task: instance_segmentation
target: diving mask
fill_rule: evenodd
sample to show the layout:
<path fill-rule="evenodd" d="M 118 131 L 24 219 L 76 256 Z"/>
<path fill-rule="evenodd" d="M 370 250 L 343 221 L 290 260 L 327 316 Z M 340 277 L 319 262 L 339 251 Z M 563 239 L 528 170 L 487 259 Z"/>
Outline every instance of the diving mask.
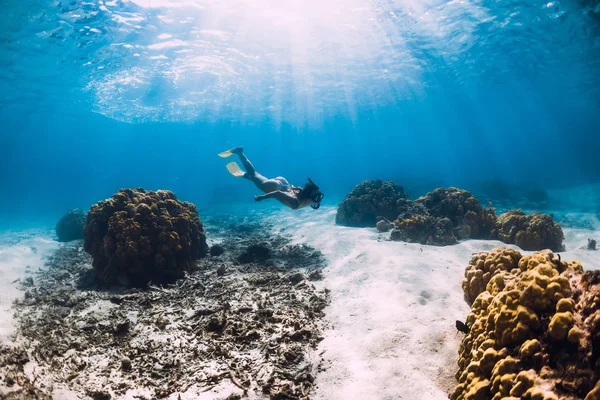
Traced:
<path fill-rule="evenodd" d="M 316 210 L 317 209 L 320 207 L 320 203 L 324 197 L 324 194 L 319 191 L 312 197 L 313 202 L 317 204 L 312 204 L 311 207 Z"/>

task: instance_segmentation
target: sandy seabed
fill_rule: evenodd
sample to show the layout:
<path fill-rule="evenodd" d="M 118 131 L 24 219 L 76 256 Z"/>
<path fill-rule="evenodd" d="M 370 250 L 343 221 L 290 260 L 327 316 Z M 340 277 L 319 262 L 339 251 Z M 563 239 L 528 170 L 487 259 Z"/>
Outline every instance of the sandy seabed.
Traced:
<path fill-rule="evenodd" d="M 464 320 L 469 310 L 460 288 L 464 272 L 472 253 L 490 250 L 503 244 L 497 241 L 468 240 L 454 246 L 438 247 L 387 241 L 388 236 L 375 230 L 340 227 L 335 225 L 335 207 L 322 207 L 319 211 L 303 210 L 297 212 L 275 209 L 260 218 L 261 223 L 271 226 L 274 234 L 289 237 L 288 245 L 306 245 L 320 251 L 326 259 L 322 280 L 311 280 L 304 269 L 307 287 L 294 288 L 298 281 L 286 279 L 294 273 L 293 269 L 268 272 L 278 274 L 282 284 L 273 289 L 278 293 L 299 291 L 297 297 L 319 295 L 326 304 L 322 315 L 298 314 L 299 319 L 305 318 L 319 337 L 312 341 L 281 341 L 288 350 L 297 344 L 304 360 L 279 367 L 309 370 L 312 375 L 307 378 L 306 388 L 311 399 L 375 399 L 446 399 L 455 383 L 454 377 L 461 335 L 455 328 L 455 320 Z M 14 299 L 24 296 L 22 282 L 40 269 L 59 246 L 51 237 L 51 232 L 5 233 L 0 244 L 0 316 L 2 323 L 0 334 L 3 342 L 19 341 L 12 306 Z M 580 260 L 586 270 L 600 268 L 600 253 L 586 250 L 587 238 L 600 239 L 600 224 L 587 214 L 568 214 L 568 221 L 584 221 L 587 229 L 564 227 L 566 251 L 561 253 L 563 261 Z M 246 384 L 250 398 L 269 398 L 254 387 L 261 378 L 248 373 L 247 380 L 233 382 L 230 376 L 224 376 L 212 386 L 177 387 L 182 391 L 170 393 L 169 398 L 225 399 L 232 394 L 242 394 Z M 55 384 L 53 398 L 90 398 L 92 394 L 73 389 L 73 385 Z M 112 392 L 113 398 L 153 398 L 144 388 L 130 388 L 119 394 Z M 282 293 L 282 298 L 274 298 L 273 308 L 293 306 Z M 279 321 L 272 327 L 280 337 L 286 337 L 285 322 Z M 30 361 L 25 371 L 35 372 L 34 362 Z M 208 237 L 221 241 L 218 231 L 212 236 Z M 6 392 L 7 387 L 0 386 L 0 393 Z M 248 281 L 248 277 L 242 274 L 239 279 Z M 256 269 L 242 272 L 256 274 Z M 237 275 L 226 275 L 235 281 Z M 249 354 L 256 349 L 249 345 Z"/>

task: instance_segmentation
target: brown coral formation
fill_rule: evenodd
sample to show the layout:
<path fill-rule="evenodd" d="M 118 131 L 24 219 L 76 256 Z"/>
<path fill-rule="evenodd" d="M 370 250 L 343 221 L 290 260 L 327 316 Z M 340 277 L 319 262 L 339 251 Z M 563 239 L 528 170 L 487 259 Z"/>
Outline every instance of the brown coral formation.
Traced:
<path fill-rule="evenodd" d="M 474 255 L 466 271 L 463 286 L 465 297 L 473 304 L 467 320 L 468 333 L 462 341 L 459 352 L 459 370 L 456 375 L 458 384 L 451 396 L 452 400 L 499 399 L 557 400 L 594 399 L 600 371 L 600 271 L 583 272 L 582 266 L 577 262 L 566 263 L 548 250 L 527 256 L 506 248 L 498 248 L 491 252 Z"/>
<path fill-rule="evenodd" d="M 396 240 L 443 246 L 455 244 L 460 239 L 472 238 L 487 239 L 492 237 L 496 221 L 495 210 L 482 207 L 474 196 L 467 191 L 455 188 L 439 188 L 413 201 L 404 199 L 398 201 L 400 214 L 394 223 L 395 228 L 391 235 L 391 240 Z"/>
<path fill-rule="evenodd" d="M 93 206 L 89 212 L 84 230 L 84 248 L 93 258 L 93 265 L 98 281 L 107 284 L 119 283 L 125 285 L 144 286 L 150 281 L 157 283 L 169 283 L 183 276 L 193 265 L 196 259 L 206 254 L 208 249 L 201 221 L 193 204 L 179 201 L 173 193 L 165 190 L 147 191 L 141 189 L 123 189 L 108 199 Z"/>
<path fill-rule="evenodd" d="M 529 215 L 520 210 L 512 210 L 496 218 L 495 209 L 483 207 L 473 195 L 467 191 L 455 188 L 439 188 L 413 201 L 403 199 L 398 201 L 401 213 L 394 223 L 395 227 L 390 238 L 395 240 L 434 245 L 449 245 L 457 243 L 459 239 L 497 239 L 509 244 L 515 244 L 525 250 L 537 250 L 548 249 L 562 252 L 564 236 L 562 230 L 550 215 L 537 213 Z"/>
<path fill-rule="evenodd" d="M 431 216 L 439 218 L 449 218 L 454 227 L 468 226 L 470 231 L 468 237 L 478 239 L 489 239 L 495 227 L 496 218 L 494 209 L 488 209 L 480 205 L 479 200 L 468 191 L 456 188 L 439 188 L 417 199 L 416 202 L 423 204 Z"/>
<path fill-rule="evenodd" d="M 564 235 L 560 226 L 553 219 L 549 214 L 533 213 L 529 215 L 520 210 L 511 210 L 499 216 L 497 223 L 497 238 L 507 244 L 514 244 L 525 250 L 534 250 L 549 249 L 553 251 L 563 251 L 564 247 L 562 243 L 564 239 Z"/>
<path fill-rule="evenodd" d="M 456 244 L 460 239 L 497 239 L 509 244 L 515 244 L 525 250 L 536 251 L 546 249 L 562 252 L 564 236 L 562 230 L 551 215 L 538 213 L 528 215 L 520 210 L 512 210 L 497 217 L 494 208 L 483 207 L 474 195 L 465 190 L 456 188 L 439 188 L 415 200 L 409 200 L 401 187 L 392 183 L 379 181 L 365 181 L 355 187 L 340 205 L 336 217 L 336 224 L 341 225 L 359 227 L 376 227 L 381 232 L 386 232 L 393 227 L 390 236 L 391 240 L 441 246 Z M 392 226 L 387 221 L 394 221 Z"/>
<path fill-rule="evenodd" d="M 405 199 L 406 195 L 402 187 L 391 182 L 376 180 L 368 180 L 362 182 L 353 189 L 339 206 L 336 216 L 336 224 L 345 226 L 360 227 L 375 227 L 377 222 L 378 216 L 392 221 L 397 218 L 399 212 L 397 202 L 401 199 Z"/>
<path fill-rule="evenodd" d="M 457 240 L 453 230 L 452 222 L 447 218 L 437 218 L 426 215 L 414 215 L 408 218 L 399 219 L 394 222 L 395 227 L 390 236 L 392 240 L 398 241 L 413 242 L 430 245 L 442 246 L 456 244 Z"/>
<path fill-rule="evenodd" d="M 65 242 L 83 239 L 83 230 L 86 220 L 86 214 L 81 210 L 75 209 L 67 212 L 58 222 L 55 229 L 59 242 Z"/>
<path fill-rule="evenodd" d="M 394 226 L 393 223 L 384 218 L 382 218 L 377 221 L 376 226 L 377 230 L 380 232 L 386 232 L 390 231 Z"/>

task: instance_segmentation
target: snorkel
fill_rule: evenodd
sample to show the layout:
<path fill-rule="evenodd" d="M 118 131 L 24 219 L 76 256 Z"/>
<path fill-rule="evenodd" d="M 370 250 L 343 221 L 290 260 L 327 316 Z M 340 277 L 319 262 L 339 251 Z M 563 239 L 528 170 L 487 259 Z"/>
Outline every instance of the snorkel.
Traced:
<path fill-rule="evenodd" d="M 312 194 L 311 199 L 315 204 L 311 204 L 311 208 L 315 209 L 315 210 L 320 208 L 320 203 L 324 197 L 324 194 L 319 190 L 317 185 L 309 178 L 308 179 L 309 183 L 313 185 L 314 185 L 315 189 L 313 193 Z"/>

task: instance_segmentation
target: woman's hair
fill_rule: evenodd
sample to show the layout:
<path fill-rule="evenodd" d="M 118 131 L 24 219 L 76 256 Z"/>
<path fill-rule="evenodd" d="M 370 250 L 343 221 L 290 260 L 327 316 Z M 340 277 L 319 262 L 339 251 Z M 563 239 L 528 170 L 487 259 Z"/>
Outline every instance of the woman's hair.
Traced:
<path fill-rule="evenodd" d="M 318 186 L 309 178 L 308 179 L 309 182 L 305 184 L 304 188 L 300 189 L 297 194 L 298 198 L 301 200 L 309 199 L 313 199 L 314 198 L 316 194 L 321 194 L 321 193 Z"/>
<path fill-rule="evenodd" d="M 313 195 L 317 192 L 319 191 L 319 187 L 315 184 L 311 182 L 305 184 L 304 188 L 300 189 L 298 193 L 298 198 L 302 200 L 308 199 L 312 199 Z"/>

